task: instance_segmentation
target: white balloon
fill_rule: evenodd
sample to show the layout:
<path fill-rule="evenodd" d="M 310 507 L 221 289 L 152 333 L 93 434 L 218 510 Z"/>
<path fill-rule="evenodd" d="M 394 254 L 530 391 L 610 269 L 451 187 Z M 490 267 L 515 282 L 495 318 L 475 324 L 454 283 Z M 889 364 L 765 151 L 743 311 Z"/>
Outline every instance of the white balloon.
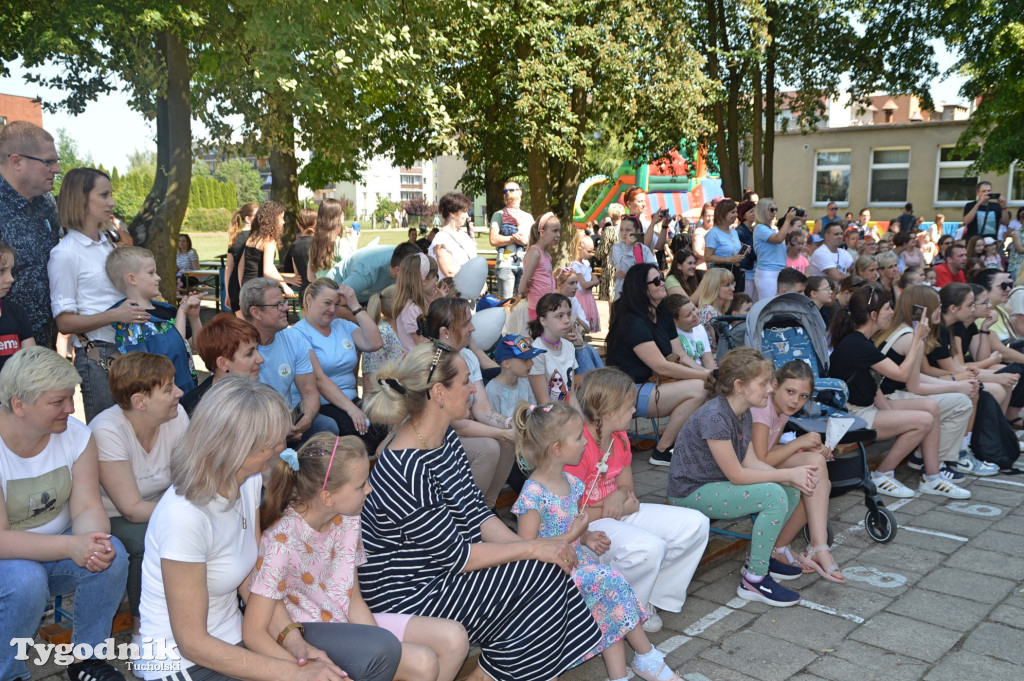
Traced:
<path fill-rule="evenodd" d="M 501 336 L 506 316 L 505 307 L 497 306 L 476 313 L 472 318 L 474 330 L 471 336 L 472 341 L 480 348 L 486 351 L 495 345 Z"/>
<path fill-rule="evenodd" d="M 482 256 L 478 256 L 466 262 L 454 276 L 455 285 L 461 296 L 473 301 L 479 298 L 486 282 L 488 271 L 487 259 Z"/>

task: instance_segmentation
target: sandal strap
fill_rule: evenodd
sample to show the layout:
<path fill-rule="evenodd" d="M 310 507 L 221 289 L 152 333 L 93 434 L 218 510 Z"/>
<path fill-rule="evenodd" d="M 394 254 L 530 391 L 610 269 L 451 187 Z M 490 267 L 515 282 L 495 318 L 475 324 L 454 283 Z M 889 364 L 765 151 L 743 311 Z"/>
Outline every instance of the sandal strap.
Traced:
<path fill-rule="evenodd" d="M 773 553 L 776 553 L 785 557 L 789 562 L 789 564 L 796 566 L 798 563 L 797 557 L 793 553 L 789 544 L 784 546 L 773 548 Z"/>

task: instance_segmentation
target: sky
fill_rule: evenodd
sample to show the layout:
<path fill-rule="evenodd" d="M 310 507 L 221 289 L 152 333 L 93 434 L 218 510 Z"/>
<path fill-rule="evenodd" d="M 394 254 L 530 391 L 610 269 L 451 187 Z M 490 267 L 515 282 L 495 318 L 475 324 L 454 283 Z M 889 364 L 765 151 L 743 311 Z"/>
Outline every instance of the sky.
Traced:
<path fill-rule="evenodd" d="M 115 93 L 101 97 L 89 104 L 82 115 L 74 116 L 62 111 L 55 113 L 43 112 L 43 126 L 54 135 L 62 127 L 78 144 L 81 157 L 91 155 L 95 163 L 101 164 L 110 171 L 114 166 L 123 171 L 128 165 L 128 156 L 137 150 L 155 150 L 155 122 L 146 121 L 143 116 L 129 108 L 123 95 Z M 59 100 L 59 94 L 37 84 L 28 83 L 24 80 L 25 70 L 18 61 L 7 65 L 12 73 L 9 77 L 0 76 L 0 93 L 41 98 L 44 102 Z M 947 78 L 933 83 L 932 94 L 936 102 L 959 102 L 958 90 L 962 82 L 960 78 Z M 939 41 L 935 45 L 941 72 L 953 64 L 953 57 Z M 199 122 L 193 122 L 193 135 L 200 136 L 206 132 Z M 52 74 L 57 69 L 49 69 Z M 42 75 L 48 75 L 45 69 Z"/>

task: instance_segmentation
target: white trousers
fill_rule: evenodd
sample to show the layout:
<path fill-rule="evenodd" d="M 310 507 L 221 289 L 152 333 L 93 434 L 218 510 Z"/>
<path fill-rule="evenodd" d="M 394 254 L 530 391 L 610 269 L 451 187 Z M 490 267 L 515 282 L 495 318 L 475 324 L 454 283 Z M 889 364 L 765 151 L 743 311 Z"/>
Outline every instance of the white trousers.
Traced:
<path fill-rule="evenodd" d="M 961 393 L 943 393 L 924 396 L 918 395 L 902 390 L 896 390 L 886 398 L 890 400 L 919 399 L 928 399 L 937 403 L 940 411 L 940 428 L 939 461 L 944 462 L 954 462 L 958 460 L 963 441 L 973 408 L 973 404 L 968 396 Z"/>
<path fill-rule="evenodd" d="M 761 269 L 755 269 L 755 276 L 756 296 L 754 297 L 755 301 L 761 300 L 775 296 L 777 292 L 777 282 L 780 271 L 769 271 Z"/>
<path fill-rule="evenodd" d="M 610 549 L 598 558 L 602 564 L 609 565 L 623 574 L 641 603 L 650 603 L 659 609 L 680 613 L 685 601 L 689 584 L 699 564 L 708 541 L 709 519 L 695 510 L 665 505 L 641 503 L 639 511 L 616 520 L 605 518 L 591 522 L 589 530 L 606 532 L 611 542 Z"/>

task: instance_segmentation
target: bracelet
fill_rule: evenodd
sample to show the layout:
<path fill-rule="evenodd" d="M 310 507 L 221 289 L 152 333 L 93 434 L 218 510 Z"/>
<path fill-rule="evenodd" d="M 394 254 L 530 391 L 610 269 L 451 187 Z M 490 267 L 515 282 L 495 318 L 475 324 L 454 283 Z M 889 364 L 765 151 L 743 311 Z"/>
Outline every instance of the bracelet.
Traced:
<path fill-rule="evenodd" d="M 293 622 L 282 629 L 277 638 L 277 644 L 282 645 L 288 633 L 290 633 L 294 629 L 298 629 L 300 633 L 304 635 L 304 627 L 301 623 Z"/>
<path fill-rule="evenodd" d="M 979 329 L 977 333 L 985 335 L 990 335 L 992 331 L 984 329 Z"/>
<path fill-rule="evenodd" d="M 365 308 L 364 308 L 360 306 L 355 309 L 350 309 L 351 314 L 354 316 L 360 312 L 364 311 Z"/>

